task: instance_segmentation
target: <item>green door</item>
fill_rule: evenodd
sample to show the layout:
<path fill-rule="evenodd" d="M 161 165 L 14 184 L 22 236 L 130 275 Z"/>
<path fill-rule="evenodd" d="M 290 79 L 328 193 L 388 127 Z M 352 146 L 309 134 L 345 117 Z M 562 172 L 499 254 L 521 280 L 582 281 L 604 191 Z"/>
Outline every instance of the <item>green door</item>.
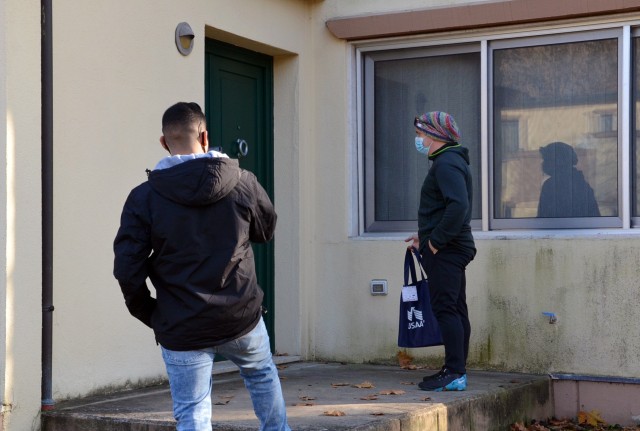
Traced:
<path fill-rule="evenodd" d="M 207 40 L 205 52 L 205 110 L 207 118 L 210 148 L 222 147 L 219 150 L 238 160 L 241 167 L 254 173 L 273 201 L 273 69 L 271 57 L 213 40 Z M 264 292 L 264 303 L 267 313 L 264 317 L 273 348 L 274 336 L 274 263 L 273 241 L 267 244 L 253 244 L 258 281 Z"/>

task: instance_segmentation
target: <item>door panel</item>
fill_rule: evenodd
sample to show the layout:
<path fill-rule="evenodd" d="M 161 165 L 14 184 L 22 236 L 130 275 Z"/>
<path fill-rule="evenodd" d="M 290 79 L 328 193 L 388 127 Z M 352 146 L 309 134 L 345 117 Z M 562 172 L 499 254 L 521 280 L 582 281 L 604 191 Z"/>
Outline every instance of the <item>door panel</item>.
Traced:
<path fill-rule="evenodd" d="M 241 167 L 254 173 L 273 201 L 273 97 L 272 58 L 267 56 L 213 40 L 207 40 L 205 54 L 205 106 L 209 135 L 210 148 L 221 147 L 221 151 L 238 160 Z M 268 310 L 264 318 L 270 336 L 273 350 L 274 334 L 274 274 L 273 241 L 267 244 L 253 244 L 258 281 L 265 294 L 263 305 Z M 246 149 L 246 155 L 242 155 L 242 149 Z"/>
<path fill-rule="evenodd" d="M 261 132 L 264 128 L 261 119 L 262 102 L 258 96 L 262 91 L 260 82 L 252 76 L 235 73 L 231 73 L 227 70 L 219 70 L 218 82 L 220 86 L 219 92 L 224 108 L 220 110 L 222 127 L 219 128 L 219 138 L 226 153 L 235 158 L 239 158 L 242 167 L 251 171 L 259 178 L 264 176 L 262 161 L 264 156 L 265 138 Z M 247 144 L 247 156 L 238 155 L 237 139 L 243 139 Z M 245 67 L 245 72 L 260 72 L 260 70 L 255 70 Z M 227 66 L 231 66 L 228 61 L 220 61 Z"/>

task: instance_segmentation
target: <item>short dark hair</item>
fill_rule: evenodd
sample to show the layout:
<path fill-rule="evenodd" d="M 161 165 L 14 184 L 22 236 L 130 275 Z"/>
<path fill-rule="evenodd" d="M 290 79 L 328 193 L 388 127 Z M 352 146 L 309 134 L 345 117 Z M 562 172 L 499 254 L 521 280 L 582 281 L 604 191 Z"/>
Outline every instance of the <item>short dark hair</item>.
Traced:
<path fill-rule="evenodd" d="M 166 129 L 173 127 L 187 127 L 193 125 L 197 126 L 200 123 L 204 123 L 206 129 L 206 118 L 202 110 L 198 104 L 194 102 L 178 102 L 167 109 L 163 115 L 162 120 L 162 126 L 163 134 Z"/>

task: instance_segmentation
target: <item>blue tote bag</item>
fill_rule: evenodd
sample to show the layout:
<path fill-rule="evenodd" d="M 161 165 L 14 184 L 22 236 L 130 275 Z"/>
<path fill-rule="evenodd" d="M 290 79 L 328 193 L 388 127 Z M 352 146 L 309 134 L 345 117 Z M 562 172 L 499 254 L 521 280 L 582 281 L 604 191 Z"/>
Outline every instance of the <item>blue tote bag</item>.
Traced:
<path fill-rule="evenodd" d="M 412 247 L 412 250 L 407 249 L 404 264 L 404 285 L 400 300 L 398 346 L 412 348 L 434 346 L 443 344 L 440 328 L 432 310 L 429 292 L 429 285 L 422 269 L 421 260 L 418 250 Z M 420 268 L 421 280 L 417 280 L 414 256 L 418 261 Z"/>

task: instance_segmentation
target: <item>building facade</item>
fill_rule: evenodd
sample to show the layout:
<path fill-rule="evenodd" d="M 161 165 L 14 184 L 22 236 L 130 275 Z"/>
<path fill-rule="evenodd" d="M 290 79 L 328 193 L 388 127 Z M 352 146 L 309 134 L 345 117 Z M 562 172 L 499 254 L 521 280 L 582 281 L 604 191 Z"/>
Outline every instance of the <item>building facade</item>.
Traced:
<path fill-rule="evenodd" d="M 462 0 L 316 0 L 62 1 L 51 4 L 52 107 L 43 110 L 43 57 L 41 1 L 9 0 L 0 3 L 0 127 L 0 221 L 2 246 L 0 254 L 0 390 L 5 430 L 38 429 L 42 392 L 42 346 L 50 340 L 52 398 L 61 400 L 164 380 L 164 367 L 151 331 L 129 315 L 112 273 L 112 244 L 125 198 L 164 154 L 159 143 L 161 113 L 176 101 L 196 101 L 206 108 L 211 141 L 255 171 L 272 195 L 280 219 L 272 248 L 258 251 L 276 351 L 312 360 L 389 363 L 397 354 L 397 314 L 406 236 L 415 230 L 419 188 L 429 166 L 413 148 L 413 116 L 427 110 L 451 111 L 462 128 L 463 144 L 470 149 L 475 184 L 473 227 L 479 253 L 466 272 L 472 331 L 469 363 L 474 368 L 543 373 L 566 373 L 640 378 L 639 202 L 637 134 L 640 1 L 516 0 L 469 2 Z M 42 329 L 42 287 L 48 273 L 52 278 L 54 312 L 50 338 Z M 581 205 L 584 194 L 569 186 L 578 176 L 591 188 L 598 212 Z M 411 351 L 417 359 L 439 367 L 440 347 Z M 52 117 L 52 161 L 45 157 L 43 118 Z M 570 150 L 551 150 L 551 168 L 543 168 L 545 147 L 562 141 Z M 370 295 L 370 282 L 387 280 L 389 295 Z M 175 31 L 186 22 L 194 34 L 181 41 Z M 552 209 L 544 209 L 543 188 L 554 192 Z M 43 252 L 48 234 L 53 238 L 51 260 Z M 52 223 L 44 223 L 48 198 L 52 203 Z M 571 168 L 562 178 L 560 167 Z"/>

